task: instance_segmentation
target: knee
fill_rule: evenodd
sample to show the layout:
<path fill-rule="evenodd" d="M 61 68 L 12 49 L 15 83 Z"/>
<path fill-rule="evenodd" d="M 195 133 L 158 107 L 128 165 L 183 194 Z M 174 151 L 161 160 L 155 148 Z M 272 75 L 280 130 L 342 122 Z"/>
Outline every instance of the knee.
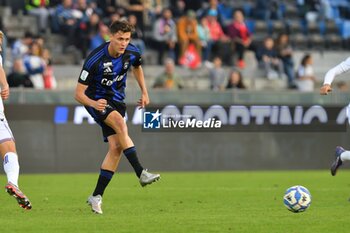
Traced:
<path fill-rule="evenodd" d="M 127 134 L 127 126 L 125 122 L 124 118 L 114 116 L 113 118 L 112 116 L 110 127 L 111 127 L 119 134 Z"/>
<path fill-rule="evenodd" d="M 128 133 L 127 127 L 125 123 L 126 122 L 120 122 L 122 123 L 118 123 L 117 128 L 116 130 L 118 131 L 116 132 L 123 135 Z"/>
<path fill-rule="evenodd" d="M 109 146 L 109 150 L 113 151 L 117 151 L 121 150 L 121 146 L 118 144 L 111 143 Z"/>

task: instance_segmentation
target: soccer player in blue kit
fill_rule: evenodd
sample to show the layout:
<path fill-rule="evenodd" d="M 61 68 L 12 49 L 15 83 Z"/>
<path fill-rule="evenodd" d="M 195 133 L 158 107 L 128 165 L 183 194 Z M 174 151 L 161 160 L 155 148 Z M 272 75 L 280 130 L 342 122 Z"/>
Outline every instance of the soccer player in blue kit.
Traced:
<path fill-rule="evenodd" d="M 141 185 L 144 186 L 152 183 L 160 178 L 160 174 L 152 174 L 142 167 L 138 159 L 135 146 L 128 134 L 127 125 L 124 118 L 126 107 L 124 102 L 127 72 L 131 65 L 134 66 L 132 70 L 135 77 L 141 90 L 141 97 L 137 103 L 140 108 L 144 108 L 149 102 L 148 92 L 145 84 L 143 70 L 141 66 L 141 56 L 138 49 L 134 45 L 130 44 L 131 33 L 134 28 L 126 21 L 114 21 L 110 27 L 110 41 L 103 44 L 91 52 L 86 59 L 81 72 L 75 92 L 75 99 L 79 102 L 84 105 L 87 110 L 97 123 L 101 126 L 105 142 L 108 142 L 109 147 L 107 155 L 102 163 L 100 173 L 96 187 L 93 193 L 88 199 L 88 203 L 91 207 L 94 213 L 102 214 L 102 198 L 104 191 L 111 179 L 118 166 L 121 156 L 122 151 L 134 169 Z"/>

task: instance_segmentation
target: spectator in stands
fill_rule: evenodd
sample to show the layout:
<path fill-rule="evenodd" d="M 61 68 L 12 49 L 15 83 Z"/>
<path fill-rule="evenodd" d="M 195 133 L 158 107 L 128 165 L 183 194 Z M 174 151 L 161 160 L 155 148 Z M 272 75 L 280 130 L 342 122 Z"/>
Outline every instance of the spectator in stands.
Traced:
<path fill-rule="evenodd" d="M 89 24 L 91 17 L 94 13 L 95 11 L 97 15 L 101 10 L 98 9 L 96 4 L 93 3 L 93 2 L 88 5 L 86 0 L 77 0 L 75 5 L 74 6 L 75 17 L 77 20 L 77 29 L 76 33 L 77 41 L 79 41 L 76 45 L 76 46 L 81 52 L 84 58 L 86 56 L 89 45 L 90 38 L 89 37 Z"/>
<path fill-rule="evenodd" d="M 226 88 L 227 89 L 246 89 L 246 87 L 243 82 L 243 78 L 242 74 L 239 70 L 235 69 L 233 69 L 229 74 L 227 83 Z"/>
<path fill-rule="evenodd" d="M 157 50 L 158 52 L 158 63 L 159 65 L 163 64 L 163 60 L 164 54 L 167 50 L 168 54 L 168 57 L 172 58 L 174 60 L 176 59 L 175 54 L 175 47 L 177 40 L 177 30 L 175 21 L 172 18 L 172 14 L 170 10 L 171 9 L 164 9 L 163 12 L 162 17 L 157 20 L 156 21 L 153 28 L 153 37 L 155 41 Z"/>
<path fill-rule="evenodd" d="M 117 8 L 117 11 L 112 14 L 110 14 L 108 18 L 103 18 L 103 21 L 105 25 L 111 25 L 112 22 L 118 21 L 123 19 L 123 20 L 125 19 L 126 21 L 126 17 L 125 15 L 126 13 L 124 9 L 122 8 Z"/>
<path fill-rule="evenodd" d="M 144 32 L 144 25 L 145 27 L 144 20 L 144 14 L 148 15 L 148 11 L 147 9 L 143 3 L 143 0 L 130 0 L 126 1 L 118 1 L 119 5 L 125 9 L 127 10 L 127 14 L 129 15 L 131 14 L 135 15 L 137 19 L 138 25 L 142 32 Z"/>
<path fill-rule="evenodd" d="M 108 26 L 107 26 L 102 23 L 100 24 L 99 25 L 99 33 L 92 37 L 92 38 L 90 42 L 90 51 L 91 51 L 98 47 L 106 41 L 109 40 L 109 30 Z"/>
<path fill-rule="evenodd" d="M 186 4 L 184 0 L 173 0 L 172 2 L 171 0 L 170 9 L 171 11 L 175 21 L 179 20 L 178 19 L 186 14 L 185 7 L 186 9 Z"/>
<path fill-rule="evenodd" d="M 212 45 L 210 42 L 210 31 L 206 23 L 206 18 L 205 16 L 200 19 L 200 20 L 197 27 L 198 34 L 202 49 L 202 61 L 208 61 L 210 56 L 211 46 Z"/>
<path fill-rule="evenodd" d="M 38 44 L 40 48 L 44 48 L 45 46 L 45 41 L 43 37 L 39 35 L 38 35 L 34 37 L 34 40 L 37 44 L 38 42 Z M 42 50 L 39 51 L 42 52 Z"/>
<path fill-rule="evenodd" d="M 28 13 L 28 14 L 33 15 L 37 17 L 38 24 L 38 28 L 40 32 L 44 33 L 48 27 L 48 20 L 50 13 L 48 8 L 50 4 L 50 0 L 26 0 L 26 3 L 25 8 Z"/>
<path fill-rule="evenodd" d="M 33 37 L 32 33 L 28 31 L 29 32 L 25 32 L 24 37 L 15 41 L 12 47 L 12 58 L 15 59 L 19 58 L 23 58 L 25 54 L 27 54 L 29 50 L 29 46 L 31 45 L 33 41 Z"/>
<path fill-rule="evenodd" d="M 56 89 L 57 87 L 57 83 L 54 73 L 52 65 L 52 59 L 50 51 L 46 48 L 44 48 L 42 54 L 42 58 L 45 63 L 45 66 L 43 74 L 44 84 L 44 88 L 47 89 Z"/>
<path fill-rule="evenodd" d="M 321 11 L 322 19 L 331 20 L 333 19 L 333 15 L 332 8 L 330 1 L 331 0 L 321 0 Z"/>
<path fill-rule="evenodd" d="M 216 12 L 216 18 L 222 28 L 225 26 L 224 21 L 224 19 L 220 11 L 219 10 L 219 4 L 218 0 L 209 0 L 208 3 L 209 3 L 208 7 L 204 7 L 206 8 L 200 10 L 199 15 L 201 17 L 209 15 L 209 12 Z"/>
<path fill-rule="evenodd" d="M 293 54 L 293 50 L 291 45 L 289 41 L 289 36 L 285 33 L 283 33 L 278 36 L 277 41 L 277 45 L 276 45 L 278 56 L 281 60 L 283 64 L 283 69 L 288 79 L 288 87 L 292 89 L 296 88 L 295 83 L 294 67 Z"/>
<path fill-rule="evenodd" d="M 210 89 L 215 91 L 224 90 L 225 88 L 225 72 L 222 66 L 222 61 L 220 57 L 215 57 L 213 60 L 213 65 L 209 70 L 210 85 Z"/>
<path fill-rule="evenodd" d="M 282 62 L 278 57 L 277 51 L 274 46 L 274 41 L 271 37 L 267 37 L 264 41 L 263 45 L 259 50 L 259 57 L 261 58 L 260 62 L 260 66 L 264 69 L 265 75 L 268 79 L 276 79 L 277 77 L 282 78 L 283 70 L 283 66 Z"/>
<path fill-rule="evenodd" d="M 79 24 L 86 24 L 89 20 L 90 16 L 95 12 L 97 13 L 101 13 L 102 11 L 96 7 L 98 6 L 92 2 L 93 3 L 88 4 L 87 1 L 88 0 L 77 0 L 74 2 L 76 2 L 73 6 L 75 17 L 76 18 L 77 18 Z"/>
<path fill-rule="evenodd" d="M 41 48 L 39 43 L 35 42 L 33 42 L 30 47 L 29 52 L 26 56 L 25 54 L 23 61 L 26 69 L 26 71 L 29 75 L 31 82 L 32 82 L 35 89 L 44 89 L 44 83 L 43 74 L 45 67 L 45 63 L 41 56 L 42 56 L 42 48 Z"/>
<path fill-rule="evenodd" d="M 78 43 L 79 43 L 76 39 L 76 33 L 78 24 L 78 20 L 77 18 L 82 15 L 77 11 L 73 9 L 73 4 L 72 0 L 63 0 L 61 5 L 57 6 L 55 14 L 56 16 L 57 24 L 59 32 L 65 36 L 66 38 L 66 42 L 64 46 L 65 50 L 71 46 L 74 45 L 74 46 Z"/>
<path fill-rule="evenodd" d="M 304 18 L 306 13 L 306 11 L 305 0 L 295 0 L 296 2 L 296 6 L 298 15 L 300 18 Z"/>
<path fill-rule="evenodd" d="M 255 11 L 254 9 L 255 14 L 255 18 L 259 20 L 280 20 L 283 18 L 283 14 L 281 10 L 281 4 L 280 0 L 257 0 L 255 6 Z"/>
<path fill-rule="evenodd" d="M 163 73 L 157 77 L 154 84 L 153 83 L 153 88 L 162 88 L 172 90 L 178 89 L 182 89 L 184 87 L 183 83 L 181 79 L 175 72 L 175 65 L 174 60 L 170 59 L 172 58 L 167 58 L 165 62 L 165 69 Z"/>
<path fill-rule="evenodd" d="M 26 87 L 32 88 L 33 86 L 28 74 L 26 72 L 24 67 L 23 60 L 20 58 L 16 58 L 13 62 L 12 72 L 7 76 L 7 80 L 10 87 Z"/>
<path fill-rule="evenodd" d="M 88 21 L 85 23 L 81 23 L 79 27 L 80 29 L 80 42 L 78 46 L 82 52 L 83 59 L 84 58 L 85 58 L 90 46 L 90 42 L 93 36 L 97 35 L 99 30 L 100 16 L 95 12 L 93 12 L 90 16 Z"/>
<path fill-rule="evenodd" d="M 219 13 L 221 16 L 221 20 L 223 28 L 225 28 L 232 20 L 233 12 L 235 3 L 229 0 L 221 0 L 223 1 L 219 1 L 218 4 L 217 9 Z"/>
<path fill-rule="evenodd" d="M 164 8 L 164 1 L 162 0 L 144 0 L 143 4 L 144 4 L 146 9 L 147 9 L 148 14 L 146 18 L 147 20 L 147 24 L 152 25 L 153 25 L 155 21 L 161 14 Z"/>
<path fill-rule="evenodd" d="M 306 12 L 305 15 L 306 23 L 308 24 L 317 23 L 318 20 L 321 20 L 321 14 L 322 16 L 321 7 L 321 1 L 319 0 L 305 0 L 305 8 Z"/>
<path fill-rule="evenodd" d="M 140 50 L 141 54 L 143 54 L 145 50 L 145 44 L 143 38 L 143 34 L 141 30 L 138 26 L 137 21 L 137 19 L 135 15 L 132 14 L 128 16 L 128 20 L 131 25 L 134 26 L 134 30 L 131 35 L 131 43 L 133 44 Z"/>
<path fill-rule="evenodd" d="M 98 0 L 97 2 L 96 0 L 97 6 L 97 7 L 103 11 L 102 15 L 108 18 L 109 17 L 117 11 L 118 5 L 118 1 L 112 0 Z"/>
<path fill-rule="evenodd" d="M 211 55 L 214 57 L 219 57 L 223 60 L 224 60 L 226 65 L 231 65 L 231 60 L 232 56 L 231 45 L 230 39 L 224 33 L 222 28 L 217 19 L 217 11 L 213 9 L 210 9 L 206 18 L 204 25 L 209 28 L 210 34 L 210 43 L 212 44 Z"/>
<path fill-rule="evenodd" d="M 311 55 L 309 54 L 305 54 L 302 59 L 299 67 L 297 73 L 297 86 L 299 91 L 306 92 L 310 92 L 314 90 L 314 86 L 316 79 L 312 65 L 313 65 L 313 60 Z"/>
<path fill-rule="evenodd" d="M 197 21 L 195 12 L 193 10 L 189 10 L 186 15 L 181 17 L 178 21 L 177 23 L 178 39 L 180 49 L 179 58 L 181 59 L 188 47 L 191 43 L 195 46 L 197 52 L 200 56 L 201 58 L 201 46 L 197 29 L 198 22 Z"/>
<path fill-rule="evenodd" d="M 245 67 L 244 56 L 245 50 L 249 49 L 255 52 L 256 52 L 256 47 L 252 40 L 252 35 L 244 20 L 244 16 L 242 11 L 238 10 L 234 12 L 233 20 L 231 24 L 227 27 L 227 33 L 229 37 L 234 45 L 235 50 L 237 53 L 238 59 L 237 66 L 241 69 Z"/>

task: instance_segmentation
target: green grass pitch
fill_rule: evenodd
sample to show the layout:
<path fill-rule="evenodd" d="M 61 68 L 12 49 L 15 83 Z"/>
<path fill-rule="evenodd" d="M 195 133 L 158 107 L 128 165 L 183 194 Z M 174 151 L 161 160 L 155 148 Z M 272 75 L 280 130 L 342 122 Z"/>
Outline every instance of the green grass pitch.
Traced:
<path fill-rule="evenodd" d="M 162 173 L 162 179 L 158 182 L 142 189 L 133 173 L 122 173 L 115 175 L 105 193 L 103 201 L 103 215 L 93 214 L 85 202 L 95 185 L 97 178 L 97 174 L 49 174 L 21 175 L 20 180 L 21 188 L 28 196 L 32 202 L 33 209 L 29 211 L 19 208 L 14 199 L 4 192 L 0 196 L 0 220 L 2 232 L 44 233 L 59 232 L 85 233 L 89 232 L 146 233 L 222 233 L 226 232 L 249 233 L 320 233 L 324 232 L 349 233 L 350 229 L 350 171 L 342 169 L 336 177 L 331 177 L 329 171 L 306 171 L 216 172 L 176 173 Z M 298 184 L 307 187 L 312 195 L 312 205 L 306 212 L 297 214 L 288 211 L 284 206 L 282 201 L 285 190 L 289 187 Z M 5 176 L 1 176 L 0 181 L 5 184 Z"/>

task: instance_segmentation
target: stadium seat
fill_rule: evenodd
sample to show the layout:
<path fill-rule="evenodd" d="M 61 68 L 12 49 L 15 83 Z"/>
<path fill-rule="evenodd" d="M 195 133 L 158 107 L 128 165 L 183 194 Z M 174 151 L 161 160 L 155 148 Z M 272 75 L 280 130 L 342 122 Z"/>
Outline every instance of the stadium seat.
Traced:
<path fill-rule="evenodd" d="M 292 34 L 291 39 L 291 41 L 295 48 L 300 49 L 307 49 L 308 47 L 308 41 L 307 37 L 304 34 L 300 33 L 294 33 L 296 34 Z"/>
<path fill-rule="evenodd" d="M 309 35 L 308 40 L 309 44 L 309 48 L 317 50 L 324 50 L 325 46 L 325 40 L 323 36 L 319 34 L 311 34 L 313 35 Z"/>
<path fill-rule="evenodd" d="M 343 48 L 343 42 L 341 36 L 340 36 L 337 34 L 327 34 L 325 37 L 326 44 L 326 48 L 334 50 L 338 50 Z"/>
<path fill-rule="evenodd" d="M 339 30 L 338 26 L 337 26 L 335 21 L 331 20 L 330 20 L 325 23 L 326 25 L 326 33 L 331 33 L 331 34 L 335 33 L 339 33 L 340 30 Z"/>
<path fill-rule="evenodd" d="M 302 30 L 302 28 L 299 21 L 297 20 L 291 20 L 289 23 L 289 28 L 290 32 L 294 34 L 296 33 L 300 33 L 304 32 Z"/>
<path fill-rule="evenodd" d="M 261 20 L 256 20 L 255 23 L 255 33 L 262 33 L 267 34 L 268 30 L 268 25 L 265 21 Z"/>

